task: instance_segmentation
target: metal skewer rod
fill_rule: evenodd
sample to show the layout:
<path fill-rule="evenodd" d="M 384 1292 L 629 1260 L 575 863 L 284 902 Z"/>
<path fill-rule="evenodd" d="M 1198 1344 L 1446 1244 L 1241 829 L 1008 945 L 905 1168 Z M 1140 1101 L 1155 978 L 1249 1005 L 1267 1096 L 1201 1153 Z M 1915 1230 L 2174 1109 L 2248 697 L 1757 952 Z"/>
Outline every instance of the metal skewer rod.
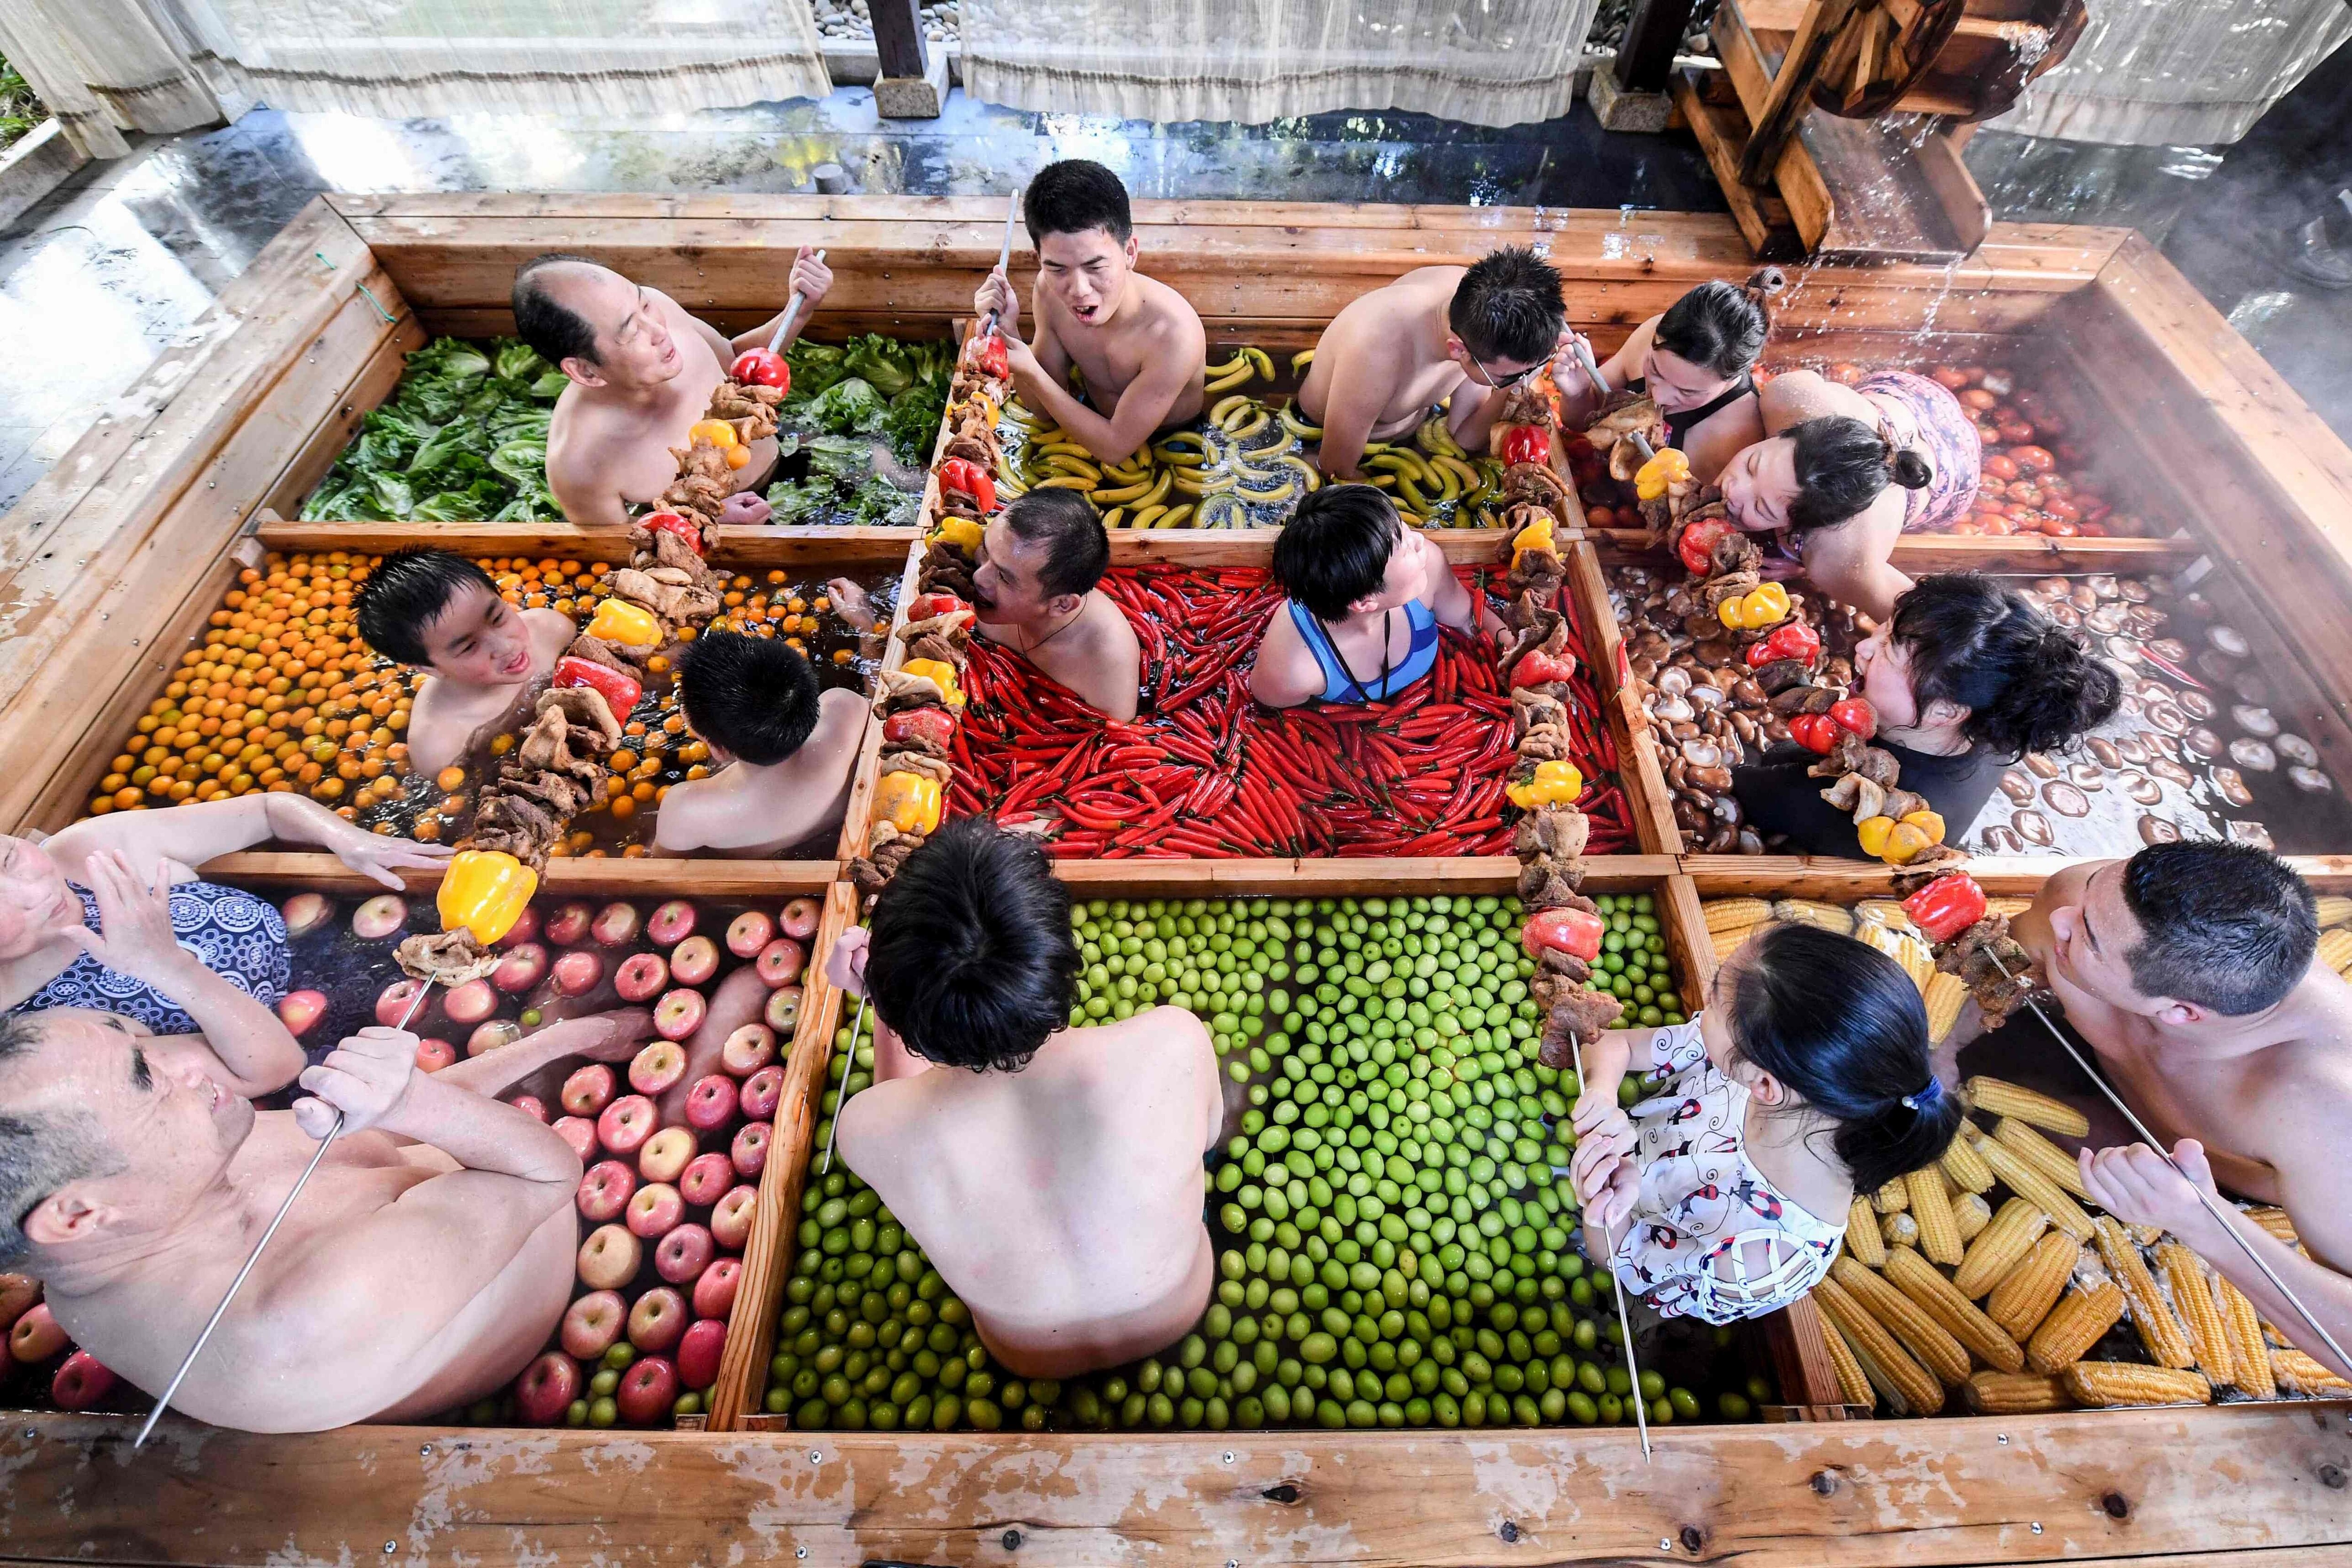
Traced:
<path fill-rule="evenodd" d="M 338 1108 L 329 1130 L 228 1287 L 134 1439 L 134 1451 L 144 1445 L 262 1255 L 328 1151 L 345 1126 L 345 1113 Z M 426 981 L 418 992 L 397 1027 L 405 1029 L 421 1008 L 434 984 Z"/>
<path fill-rule="evenodd" d="M 855 1067 L 855 1053 L 858 1037 L 862 1031 L 867 1006 L 867 998 L 861 994 L 847 1048 L 849 1055 L 843 1079 L 843 1089 L 829 1124 L 827 1144 L 821 1173 L 829 1173 L 833 1161 L 835 1145 L 837 1139 L 838 1124 L 847 1099 L 847 1079 Z M 831 1058 L 828 1054 L 828 1070 Z"/>
<path fill-rule="evenodd" d="M 1580 337 L 1574 341 L 1575 353 L 1584 373 L 1598 395 L 1604 401 L 1613 393 L 1603 378 L 1589 345 Z"/>
<path fill-rule="evenodd" d="M 796 290 L 790 298 L 786 308 L 768 345 L 768 352 L 773 353 L 780 350 L 804 303 L 805 296 Z M 825 259 L 826 251 L 820 247 L 814 254 L 814 258 L 821 263 Z"/>
<path fill-rule="evenodd" d="M 1622 1280 L 1616 1274 L 1612 1259 L 1600 1260 L 1610 1274 L 1612 1285 L 1623 1352 L 1632 1384 L 1630 1397 L 1635 1412 L 1639 1436 L 1645 1464 L 1652 1462 L 1652 1449 L 1647 1431 L 1646 1403 L 1642 1391 L 1639 1371 Z M 1580 1092 L 1584 1082 L 1580 1042 L 1571 1034 L 1570 1042 Z"/>
<path fill-rule="evenodd" d="M 1007 271 L 1014 226 L 1019 210 L 1019 194 L 1017 190 L 1008 195 L 1008 207 L 997 269 L 1000 273 Z M 985 318 L 982 329 L 982 336 L 994 336 L 998 328 L 998 313 L 992 310 Z"/>
<path fill-rule="evenodd" d="M 2305 1304 L 2241 1235 L 2220 1202 L 2188 1176 L 2175 1157 L 2041 1008 L 2029 994 L 2021 999 L 2101 1092 L 2139 1134 L 2181 1176 L 2199 1201 L 2238 1247 L 2343 1364 L 2352 1367 L 2352 1359 Z M 2014 984 L 2016 978 L 1988 946 L 1986 955 L 2000 973 Z"/>

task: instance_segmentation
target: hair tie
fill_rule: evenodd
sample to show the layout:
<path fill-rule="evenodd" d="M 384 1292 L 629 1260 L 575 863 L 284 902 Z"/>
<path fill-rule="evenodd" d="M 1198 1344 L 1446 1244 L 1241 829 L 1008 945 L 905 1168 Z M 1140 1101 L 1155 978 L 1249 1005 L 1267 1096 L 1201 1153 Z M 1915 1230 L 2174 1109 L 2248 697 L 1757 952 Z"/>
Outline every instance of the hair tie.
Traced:
<path fill-rule="evenodd" d="M 1925 1114 L 1930 1111 L 1941 1100 L 1943 1089 L 1939 1079 L 1932 1072 L 1927 1085 L 1922 1090 L 1902 1097 L 1900 1102 L 1902 1106 L 1916 1113 Z"/>

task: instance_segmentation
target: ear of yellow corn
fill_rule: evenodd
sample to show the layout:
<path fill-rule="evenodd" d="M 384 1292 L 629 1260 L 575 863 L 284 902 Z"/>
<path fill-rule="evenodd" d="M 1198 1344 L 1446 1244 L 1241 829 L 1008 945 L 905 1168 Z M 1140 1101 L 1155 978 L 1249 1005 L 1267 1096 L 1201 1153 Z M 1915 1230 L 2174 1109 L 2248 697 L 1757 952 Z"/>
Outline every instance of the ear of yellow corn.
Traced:
<path fill-rule="evenodd" d="M 2087 1189 L 2083 1180 L 2078 1162 L 2019 1118 L 2005 1115 L 1996 1122 L 1993 1136 L 2077 1199 L 2087 1199 Z"/>
<path fill-rule="evenodd" d="M 1873 1387 L 1884 1395 L 1899 1415 L 1934 1415 L 1942 1408 L 1945 1395 L 1940 1383 L 1907 1353 L 1888 1329 L 1832 1278 L 1819 1282 L 1811 1294 L 1831 1324 L 1843 1338 Z M 1857 1267 L 1856 1272 L 1875 1281 L 1876 1277 Z M 1900 1294 L 1886 1287 L 1888 1293 L 1900 1300 Z"/>
<path fill-rule="evenodd" d="M 1838 1381 L 1843 1403 L 1867 1409 L 1874 1407 L 1876 1401 L 1872 1385 L 1846 1339 L 1827 1312 L 1820 1313 L 1824 1342 Z"/>
<path fill-rule="evenodd" d="M 1907 1209 L 1909 1201 L 1907 1188 L 1900 1178 L 1886 1184 L 1873 1195 L 1872 1202 L 1874 1208 L 1882 1215 L 1900 1213 Z"/>
<path fill-rule="evenodd" d="M 2039 1373 L 1980 1370 L 1973 1373 L 1963 1394 L 1971 1411 L 1986 1415 L 2032 1414 L 2069 1409 L 2073 1404 L 2058 1379 Z"/>
<path fill-rule="evenodd" d="M 1875 1320 L 1882 1324 L 1947 1387 L 1956 1388 L 1966 1383 L 1970 1368 L 1968 1352 L 1961 1343 L 1900 1289 L 1853 1260 L 1842 1257 L 1832 1263 L 1832 1279 Z"/>
<path fill-rule="evenodd" d="M 1771 918 L 1771 904 L 1761 899 L 1737 897 L 1706 900 L 1702 907 L 1706 928 L 1710 932 L 1750 927 Z"/>
<path fill-rule="evenodd" d="M 1958 1189 L 1971 1193 L 1984 1193 L 1994 1186 L 1996 1179 L 1990 1168 L 1975 1150 L 1965 1131 L 1958 1132 L 1940 1158 L 1940 1163 L 1946 1173 Z"/>
<path fill-rule="evenodd" d="M 2000 1371 L 2016 1373 L 2025 1369 L 2021 1347 L 1956 1289 L 1951 1282 L 1920 1253 L 1905 1247 L 1890 1253 L 1885 1278 L 1979 1359 Z"/>
<path fill-rule="evenodd" d="M 2316 898 L 2317 914 L 2317 924 L 2324 929 L 2352 923 L 2352 897 L 2335 895 L 2325 895 Z"/>
<path fill-rule="evenodd" d="M 1964 1244 L 1971 1241 L 1988 1227 L 1992 1218 L 1992 1212 L 1989 1202 L 1980 1193 L 1966 1192 L 1952 1198 L 1951 1203 L 1956 1226 Z"/>
<path fill-rule="evenodd" d="M 1709 940 L 1715 956 L 1719 963 L 1738 950 L 1757 928 L 1751 925 L 1711 931 Z"/>
<path fill-rule="evenodd" d="M 1877 1215 L 1867 1199 L 1858 1195 L 1852 1201 L 1845 1237 L 1847 1251 L 1866 1266 L 1874 1268 L 1883 1267 L 1885 1258 Z"/>
<path fill-rule="evenodd" d="M 2160 1294 L 2137 1247 L 2117 1220 L 2102 1215 L 2095 1223 L 2095 1245 L 2112 1279 L 2124 1292 L 2136 1331 L 2157 1366 L 2179 1370 L 2190 1367 L 2196 1359 L 2185 1330 Z"/>
<path fill-rule="evenodd" d="M 2352 967 L 2352 930 L 2339 928 L 2324 931 L 2319 938 L 2316 950 L 2316 958 L 2338 974 Z"/>
<path fill-rule="evenodd" d="M 1998 1178 L 2018 1196 L 2032 1203 L 2050 1217 L 2053 1225 L 2079 1241 L 2089 1242 L 2094 1234 L 2090 1217 L 2065 1191 L 2005 1145 L 1979 1134 L 1972 1138 L 1972 1147 L 1983 1158 Z"/>
<path fill-rule="evenodd" d="M 1904 1179 L 1910 1198 L 1909 1212 L 1918 1226 L 1920 1250 L 1931 1263 L 1955 1268 L 1962 1260 L 1963 1247 L 1939 1166 L 1931 1166 L 1907 1174 Z"/>
<path fill-rule="evenodd" d="M 1931 1043 L 1940 1043 L 1949 1037 L 1969 994 L 1967 987 L 1956 975 L 1937 972 L 1929 976 L 1922 992 L 1927 1017 L 1927 1031 Z"/>
<path fill-rule="evenodd" d="M 2023 1342 L 2034 1335 L 2067 1287 L 2081 1255 L 2081 1243 L 2054 1230 L 2042 1236 L 1994 1287 L 1985 1303 L 1988 1315 L 2013 1337 Z"/>
<path fill-rule="evenodd" d="M 2292 1222 L 2284 1209 L 2276 1206 L 2264 1205 L 2244 1210 L 2245 1217 L 2263 1229 L 2274 1238 L 2290 1247 L 2299 1246 L 2299 1237 Z"/>
<path fill-rule="evenodd" d="M 1776 900 L 1769 906 L 1772 918 L 1786 921 L 1808 923 L 1835 934 L 1852 936 L 1854 931 L 1854 921 L 1851 911 L 1843 907 L 1812 900 L 1792 899 Z"/>
<path fill-rule="evenodd" d="M 2231 1381 L 2240 1391 L 2257 1398 L 2271 1398 L 2276 1394 L 2275 1377 L 2257 1312 L 2248 1298 L 2227 1279 L 2217 1275 L 2213 1281 L 2215 1296 L 2231 1352 L 2232 1371 Z"/>
<path fill-rule="evenodd" d="M 1965 1097 L 1973 1108 L 1989 1115 L 2014 1117 L 2039 1128 L 2077 1138 L 2087 1136 L 2089 1129 L 2087 1117 L 2074 1108 L 2048 1096 L 2002 1079 L 1979 1075 L 1968 1079 L 1963 1087 Z"/>
<path fill-rule="evenodd" d="M 2125 1305 L 2124 1293 L 2110 1280 L 2102 1279 L 2086 1289 L 2069 1291 L 2045 1316 L 2025 1346 L 2028 1363 L 2034 1371 L 2054 1375 L 2070 1363 L 2077 1363 L 2122 1317 Z"/>
<path fill-rule="evenodd" d="M 1883 1215 L 1879 1224 L 1884 1245 L 1890 1247 L 1916 1246 L 1919 1237 L 1919 1226 L 1913 1215 L 1907 1211 Z"/>
<path fill-rule="evenodd" d="M 2212 1390 L 2206 1378 L 2194 1372 L 2151 1367 L 2125 1363 L 2078 1361 L 2066 1367 L 2059 1376 L 2068 1394 L 2078 1403 L 2089 1406 L 2116 1406 L 2212 1403 Z"/>
<path fill-rule="evenodd" d="M 2182 1243 L 2172 1241 L 2158 1246 L 2154 1257 L 2166 1290 L 2187 1331 L 2196 1364 L 2216 1384 L 2230 1384 L 2234 1380 L 2234 1361 L 2221 1316 L 2200 1258 Z"/>
<path fill-rule="evenodd" d="M 2278 1348 L 2272 1351 L 2270 1360 L 2278 1384 L 2293 1393 L 2339 1398 L 2352 1392 L 2352 1384 L 2336 1374 L 2305 1352 L 2293 1348 Z"/>
<path fill-rule="evenodd" d="M 1971 1300 L 1982 1299 L 2026 1257 L 2051 1222 L 2043 1213 L 2024 1198 L 2008 1199 L 1983 1232 L 1970 1244 L 1952 1282 L 1960 1292 Z"/>

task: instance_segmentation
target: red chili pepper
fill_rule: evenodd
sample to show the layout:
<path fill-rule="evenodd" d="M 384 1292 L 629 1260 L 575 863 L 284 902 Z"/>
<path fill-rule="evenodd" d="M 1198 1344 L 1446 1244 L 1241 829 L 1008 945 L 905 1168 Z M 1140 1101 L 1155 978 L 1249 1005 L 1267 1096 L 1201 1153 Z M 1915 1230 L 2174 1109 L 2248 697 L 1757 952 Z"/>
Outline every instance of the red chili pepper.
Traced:
<path fill-rule="evenodd" d="M 1957 871 L 1932 881 L 1905 900 L 1902 908 L 1933 943 L 1947 942 L 1985 917 L 1989 907 L 1986 894 L 1972 877 Z"/>
<path fill-rule="evenodd" d="M 1524 463 L 1548 464 L 1550 454 L 1549 435 L 1546 430 L 1531 426 L 1510 426 L 1504 428 L 1501 439 L 1501 457 L 1506 465 Z"/>
<path fill-rule="evenodd" d="M 642 697 L 642 687 L 635 679 L 607 666 L 587 659 L 565 655 L 554 663 L 551 684 L 563 688 L 584 687 L 602 693 L 614 716 L 625 721 Z"/>
<path fill-rule="evenodd" d="M 997 504 L 992 475 L 978 464 L 964 458 L 949 458 L 940 466 L 939 473 L 941 488 L 969 495 L 982 513 L 993 512 Z"/>
<path fill-rule="evenodd" d="M 1874 710 L 1864 699 L 1849 698 L 1833 704 L 1828 711 L 1828 718 L 1837 726 L 1866 741 L 1875 737 L 1877 721 Z"/>
<path fill-rule="evenodd" d="M 1820 754 L 1826 754 L 1835 746 L 1838 728 L 1827 714 L 1801 714 L 1789 721 L 1790 737 L 1809 750 Z"/>
<path fill-rule="evenodd" d="M 1716 543 L 1728 532 L 1730 525 L 1720 518 L 1706 518 L 1686 527 L 1676 547 L 1677 553 L 1685 565 L 1695 575 L 1704 576 L 1710 571 L 1712 552 Z"/>

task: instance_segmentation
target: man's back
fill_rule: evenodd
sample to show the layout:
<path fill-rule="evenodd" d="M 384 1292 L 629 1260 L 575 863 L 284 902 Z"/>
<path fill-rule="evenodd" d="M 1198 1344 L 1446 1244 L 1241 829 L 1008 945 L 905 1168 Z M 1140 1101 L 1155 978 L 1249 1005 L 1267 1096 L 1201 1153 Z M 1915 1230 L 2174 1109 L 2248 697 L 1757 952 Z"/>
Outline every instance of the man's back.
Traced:
<path fill-rule="evenodd" d="M 1181 1336 L 1206 1304 L 1214 1258 L 1202 1217 L 1202 1155 L 1218 1134 L 1223 1108 L 1213 1050 L 1196 1017 L 1163 1006 L 1115 1025 L 1055 1033 L 1020 1072 L 972 1073 L 943 1067 L 876 1085 L 858 1096 L 842 1120 L 841 1152 L 919 1243 L 971 1310 L 985 1344 L 1012 1369 L 1027 1376 L 1064 1376 L 1148 1354 Z"/>

